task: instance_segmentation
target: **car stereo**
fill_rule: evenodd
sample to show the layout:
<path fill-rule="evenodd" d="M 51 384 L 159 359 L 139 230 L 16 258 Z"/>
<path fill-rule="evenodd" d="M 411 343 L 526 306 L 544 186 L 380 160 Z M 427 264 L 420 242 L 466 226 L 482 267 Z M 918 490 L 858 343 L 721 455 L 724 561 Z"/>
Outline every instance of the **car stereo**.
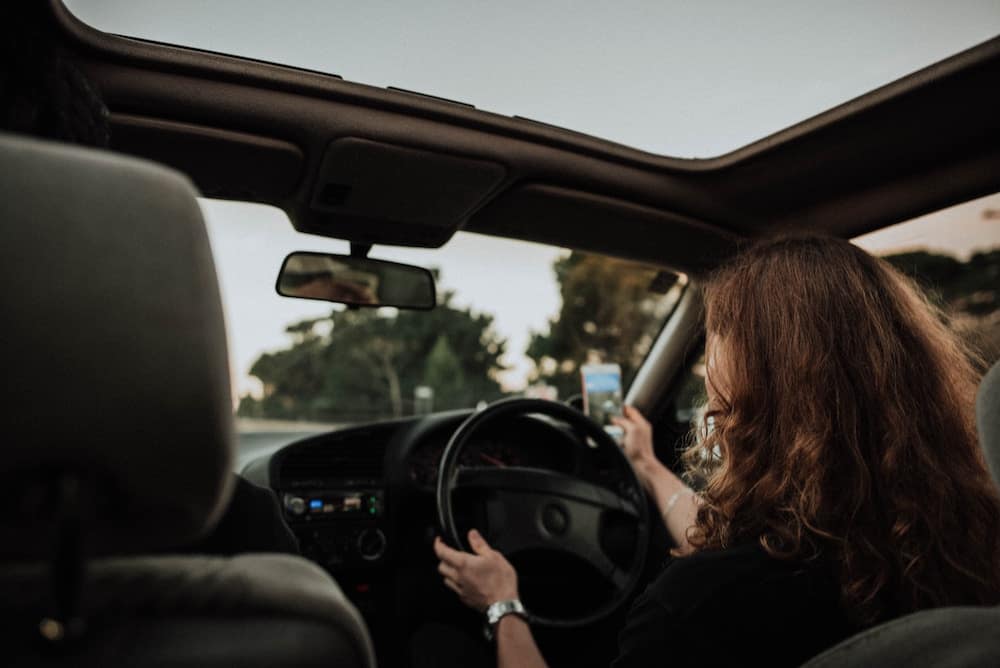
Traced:
<path fill-rule="evenodd" d="M 382 526 L 385 517 L 384 491 L 374 487 L 345 486 L 332 488 L 299 490 L 282 494 L 282 503 L 288 523 L 299 539 L 303 555 L 330 570 L 370 566 L 381 562 L 386 553 L 388 542 Z"/>
<path fill-rule="evenodd" d="M 378 517 L 382 511 L 382 492 L 378 490 L 323 490 L 307 494 L 285 494 L 284 504 L 287 512 L 294 517 L 327 518 L 331 519 L 339 517 L 363 515 Z"/>

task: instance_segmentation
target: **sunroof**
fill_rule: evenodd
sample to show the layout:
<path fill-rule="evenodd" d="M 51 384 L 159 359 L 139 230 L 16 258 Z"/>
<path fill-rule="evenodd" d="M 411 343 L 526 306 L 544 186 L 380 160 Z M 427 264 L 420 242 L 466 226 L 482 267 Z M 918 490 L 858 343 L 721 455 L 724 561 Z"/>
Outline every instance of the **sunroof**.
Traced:
<path fill-rule="evenodd" d="M 347 80 L 385 87 L 391 86 L 465 102 L 489 111 L 532 118 L 655 153 L 683 157 L 710 157 L 724 154 L 1000 34 L 1000 3 L 995 0 L 954 0 L 948 3 L 906 0 L 871 3 L 788 0 L 773 2 L 543 2 L 520 0 L 495 3 L 441 0 L 416 3 L 301 0 L 291 3 L 239 0 L 64 0 L 81 20 L 105 31 L 259 59 L 341 75 Z"/>

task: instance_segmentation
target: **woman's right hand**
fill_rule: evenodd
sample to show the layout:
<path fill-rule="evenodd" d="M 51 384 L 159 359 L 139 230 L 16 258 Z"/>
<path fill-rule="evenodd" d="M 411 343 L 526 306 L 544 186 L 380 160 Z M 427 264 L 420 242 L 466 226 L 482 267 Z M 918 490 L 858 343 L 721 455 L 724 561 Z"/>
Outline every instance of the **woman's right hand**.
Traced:
<path fill-rule="evenodd" d="M 624 433 L 622 444 L 624 452 L 644 485 L 648 487 L 651 481 L 649 479 L 653 474 L 659 463 L 653 451 L 652 427 L 639 410 L 626 404 L 623 408 L 623 415 L 619 417 L 612 417 L 612 422 L 623 429 Z"/>
<path fill-rule="evenodd" d="M 679 554 L 689 553 L 691 549 L 687 536 L 688 529 L 694 524 L 698 505 L 697 498 L 681 479 L 655 457 L 653 448 L 652 429 L 650 424 L 638 410 L 630 406 L 623 406 L 623 417 L 613 418 L 614 423 L 624 429 L 623 449 L 641 483 L 655 501 L 668 532 L 675 542 Z"/>

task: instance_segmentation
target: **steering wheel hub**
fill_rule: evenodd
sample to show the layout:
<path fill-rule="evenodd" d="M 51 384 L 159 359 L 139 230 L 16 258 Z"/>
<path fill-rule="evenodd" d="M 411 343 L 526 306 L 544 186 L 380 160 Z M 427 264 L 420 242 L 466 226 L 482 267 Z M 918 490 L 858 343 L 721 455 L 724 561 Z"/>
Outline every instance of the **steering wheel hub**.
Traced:
<path fill-rule="evenodd" d="M 551 534 L 555 536 L 559 536 L 565 533 L 569 525 L 569 518 L 566 510 L 555 504 L 551 504 L 544 507 L 542 514 L 542 523 L 544 528 Z"/>

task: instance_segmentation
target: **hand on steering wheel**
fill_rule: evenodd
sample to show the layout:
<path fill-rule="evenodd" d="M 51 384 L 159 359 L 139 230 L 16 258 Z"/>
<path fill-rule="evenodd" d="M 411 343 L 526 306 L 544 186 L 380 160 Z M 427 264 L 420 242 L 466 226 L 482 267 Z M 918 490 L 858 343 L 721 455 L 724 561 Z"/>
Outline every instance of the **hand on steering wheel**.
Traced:
<path fill-rule="evenodd" d="M 468 532 L 469 543 L 473 550 L 472 554 L 450 548 L 438 536 L 434 542 L 434 551 L 440 561 L 438 571 L 443 576 L 445 585 L 456 593 L 464 604 L 478 611 L 484 611 L 493 603 L 503 600 L 519 599 L 516 570 L 501 553 L 491 548 L 477 530 L 473 529 Z"/>

